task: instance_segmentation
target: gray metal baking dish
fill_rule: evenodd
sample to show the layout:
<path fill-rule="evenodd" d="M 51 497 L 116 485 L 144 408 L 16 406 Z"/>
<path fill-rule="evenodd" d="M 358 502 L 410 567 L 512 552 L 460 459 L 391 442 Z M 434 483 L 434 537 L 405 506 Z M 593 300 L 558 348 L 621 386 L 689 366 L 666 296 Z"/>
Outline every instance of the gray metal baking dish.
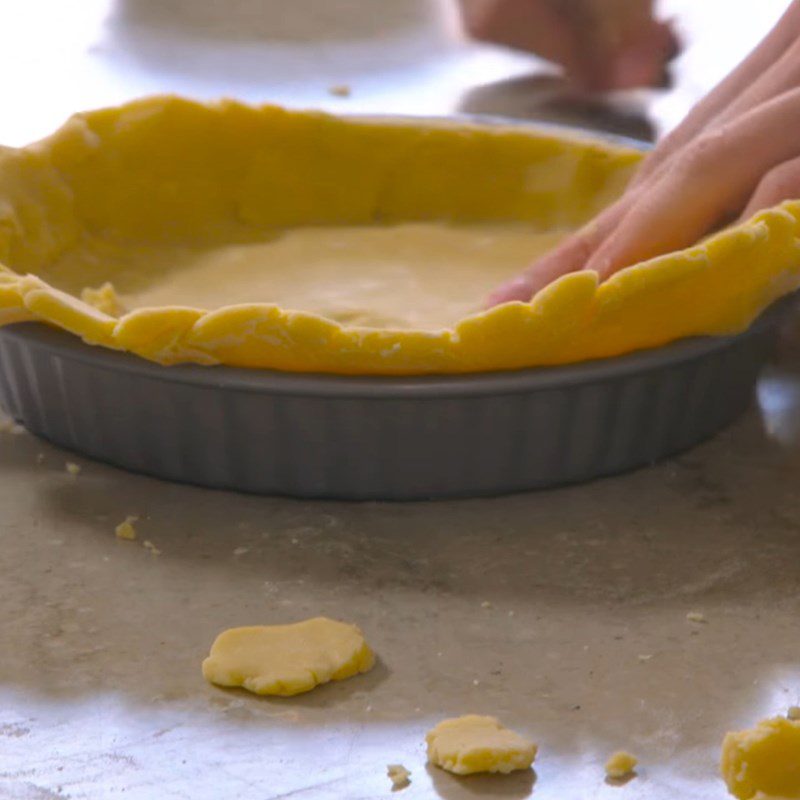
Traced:
<path fill-rule="evenodd" d="M 188 365 L 163 367 L 127 354 L 87 345 L 72 335 L 31 322 L 0 329 L 0 403 L 33 433 L 74 451 L 126 469 L 171 480 L 256 493 L 351 499 L 411 499 L 499 494 L 583 481 L 648 464 L 700 442 L 733 421 L 750 404 L 754 385 L 793 299 L 785 298 L 766 311 L 748 330 L 734 337 L 690 339 L 629 355 L 565 366 L 446 377 L 351 377 Z"/>

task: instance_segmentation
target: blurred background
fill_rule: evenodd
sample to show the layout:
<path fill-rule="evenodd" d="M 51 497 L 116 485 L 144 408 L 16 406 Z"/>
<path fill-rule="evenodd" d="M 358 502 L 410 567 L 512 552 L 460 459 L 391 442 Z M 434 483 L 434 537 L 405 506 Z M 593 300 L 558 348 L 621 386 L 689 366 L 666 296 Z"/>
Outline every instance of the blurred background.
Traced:
<path fill-rule="evenodd" d="M 758 41 L 788 5 L 788 0 L 667 0 L 655 4 L 654 17 L 671 22 L 681 53 L 669 64 L 668 86 L 603 93 L 582 81 L 568 80 L 555 64 L 525 50 L 532 48 L 541 54 L 556 37 L 523 19 L 498 33 L 487 22 L 473 22 L 486 0 L 82 0 L 73 3 L 60 0 L 8 0 L 3 13 L 4 35 L 0 52 L 1 86 L 0 144 L 19 145 L 47 134 L 75 110 L 117 103 L 142 94 L 172 92 L 205 99 L 230 96 L 250 101 L 351 112 L 428 114 L 481 113 L 570 123 L 650 140 L 670 127 Z M 613 8 L 632 0 L 592 0 L 602 16 L 610 17 Z M 476 38 L 509 40 L 515 48 L 480 41 Z M 510 0 L 518 6 L 537 0 Z M 577 0 L 554 0 L 573 7 Z M 473 35 L 465 34 L 464 18 Z M 647 49 L 644 35 L 638 41 Z"/>

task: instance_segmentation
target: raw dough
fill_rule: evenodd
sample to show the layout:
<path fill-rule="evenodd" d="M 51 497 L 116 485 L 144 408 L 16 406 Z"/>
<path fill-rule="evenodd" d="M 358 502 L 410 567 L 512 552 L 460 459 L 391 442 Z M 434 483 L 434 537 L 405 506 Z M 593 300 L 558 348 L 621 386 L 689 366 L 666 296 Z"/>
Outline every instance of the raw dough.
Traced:
<path fill-rule="evenodd" d="M 22 434 L 26 429 L 22 425 L 15 423 L 12 419 L 0 415 L 0 433 L 9 433 L 15 435 Z"/>
<path fill-rule="evenodd" d="M 143 547 L 149 551 L 151 555 L 155 556 L 159 556 L 162 552 L 149 540 L 145 540 L 143 543 Z"/>
<path fill-rule="evenodd" d="M 122 522 L 116 526 L 115 534 L 118 538 L 128 540 L 135 540 L 137 535 L 133 524 L 139 519 L 135 516 L 129 516 Z"/>
<path fill-rule="evenodd" d="M 102 312 L 113 317 L 118 317 L 125 313 L 126 310 L 117 294 L 113 284 L 106 282 L 96 289 L 87 287 L 80 290 L 81 299 L 86 303 L 92 306 Z M 85 283 L 85 280 L 80 283 Z"/>
<path fill-rule="evenodd" d="M 760 793 L 769 797 L 800 798 L 800 723 L 783 717 L 762 720 L 755 728 L 726 734 L 722 747 L 721 772 L 729 791 L 740 800 L 750 800 Z"/>
<path fill-rule="evenodd" d="M 632 774 L 638 763 L 638 759 L 629 753 L 624 751 L 617 751 L 609 757 L 605 765 L 605 770 L 607 777 L 614 779 L 624 778 Z"/>
<path fill-rule="evenodd" d="M 114 317 L 126 309 L 179 305 L 210 309 L 241 303 L 273 303 L 285 309 L 311 312 L 347 325 L 381 328 L 435 330 L 454 326 L 459 320 L 480 310 L 480 304 L 492 288 L 518 273 L 536 257 L 555 245 L 564 233 L 537 231 L 534 226 L 518 224 L 449 225 L 442 223 L 411 223 L 394 225 L 308 227 L 272 231 L 251 242 L 197 246 L 119 242 L 91 237 L 41 273 L 59 288 L 77 295 L 88 280 L 101 280 L 104 275 L 114 274 L 114 285 L 106 283 L 97 290 L 83 290 L 82 299 Z"/>
<path fill-rule="evenodd" d="M 88 343 L 131 352 L 161 364 L 194 363 L 347 374 L 407 375 L 481 372 L 575 362 L 620 354 L 694 335 L 728 335 L 745 329 L 772 301 L 800 287 L 800 201 L 789 201 L 715 234 L 696 246 L 627 268 L 600 285 L 595 274 L 579 270 L 554 282 L 529 303 L 512 303 L 453 322 L 460 314 L 476 309 L 486 289 L 536 256 L 537 242 L 515 244 L 515 256 L 500 266 L 501 253 L 518 234 L 575 230 L 619 196 L 642 153 L 590 139 L 515 126 L 431 120 L 348 118 L 232 102 L 196 103 L 175 97 L 154 97 L 74 116 L 57 133 L 26 148 L 0 148 L 0 325 L 36 320 L 70 331 Z M 346 246 L 348 270 L 360 252 L 359 280 L 344 279 L 307 254 L 341 236 L 359 238 Z M 305 282 L 306 297 L 250 279 L 264 276 L 263 263 L 279 252 L 296 288 Z M 422 251 L 405 237 L 423 239 L 427 268 L 406 269 Z M 119 316 L 109 281 L 131 310 Z M 298 308 L 316 308 L 328 317 L 281 308 L 274 299 Z M 226 295 L 243 303 L 218 307 Z M 158 300 L 162 291 L 167 305 L 140 307 Z M 216 263 L 216 280 L 202 280 Z M 370 287 L 365 274 L 381 280 Z"/>
<path fill-rule="evenodd" d="M 430 762 L 450 772 L 461 775 L 483 772 L 498 772 L 503 773 L 530 768 L 537 753 L 537 745 L 527 740 L 518 734 L 505 728 L 493 717 L 474 715 L 468 715 L 442 721 L 426 735 L 428 758 Z"/>
<path fill-rule="evenodd" d="M 411 772 L 402 765 L 400 764 L 391 764 L 387 766 L 387 774 L 391 781 L 394 790 L 398 790 L 407 787 L 410 783 Z"/>
<path fill-rule="evenodd" d="M 227 630 L 220 634 L 213 643 L 209 657 L 202 662 L 203 676 L 209 681 L 221 686 L 240 686 L 256 694 L 290 696 L 305 692 L 331 680 L 340 680 L 370 670 L 374 663 L 374 656 L 357 626 L 321 617 L 286 625 L 238 627 Z"/>

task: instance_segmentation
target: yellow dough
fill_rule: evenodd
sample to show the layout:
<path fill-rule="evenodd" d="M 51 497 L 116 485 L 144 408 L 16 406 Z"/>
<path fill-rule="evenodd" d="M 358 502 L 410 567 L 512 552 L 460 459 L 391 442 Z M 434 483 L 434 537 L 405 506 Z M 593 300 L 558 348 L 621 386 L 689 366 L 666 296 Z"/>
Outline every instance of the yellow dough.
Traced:
<path fill-rule="evenodd" d="M 530 768 L 537 754 L 537 745 L 525 739 L 518 734 L 505 728 L 493 717 L 474 715 L 468 715 L 440 722 L 426 736 L 428 758 L 430 762 L 450 772 L 461 775 L 483 772 L 505 773 Z"/>
<path fill-rule="evenodd" d="M 478 311 L 486 291 L 592 217 L 622 192 L 640 157 L 639 152 L 597 141 L 522 127 L 408 119 L 343 118 L 226 101 L 204 104 L 173 97 L 153 97 L 112 108 L 78 114 L 51 136 L 26 148 L 0 148 L 0 325 L 33 319 L 68 330 L 90 343 L 128 351 L 165 365 L 186 362 L 354 374 L 463 373 L 572 362 L 656 346 L 686 336 L 731 334 L 744 330 L 769 303 L 800 286 L 800 202 L 786 202 L 689 248 L 626 269 L 599 286 L 595 273 L 575 272 L 544 288 L 530 303 L 508 303 L 486 312 Z"/>
<path fill-rule="evenodd" d="M 310 312 L 344 324 L 378 328 L 441 330 L 480 310 L 480 302 L 499 283 L 518 274 L 533 258 L 551 248 L 563 235 L 558 232 L 541 232 L 520 223 L 455 225 L 440 223 L 403 223 L 389 226 L 327 226 L 295 228 L 273 232 L 266 241 L 196 247 L 157 245 L 113 244 L 99 238 L 89 239 L 57 261 L 47 273 L 57 277 L 59 288 L 77 294 L 94 307 L 118 317 L 123 310 L 180 304 L 215 310 L 225 306 L 267 300 L 285 309 Z M 97 264 L 114 271 L 115 281 L 96 290 L 82 288 Z"/>
<path fill-rule="evenodd" d="M 118 317 L 125 313 L 125 309 L 114 287 L 109 281 L 98 288 L 85 287 L 80 290 L 80 295 L 82 300 L 89 305 L 110 316 Z M 83 286 L 85 282 L 85 275 L 76 280 L 76 285 Z"/>
<path fill-rule="evenodd" d="M 135 540 L 137 536 L 136 530 L 134 524 L 139 518 L 135 516 L 128 516 L 125 520 L 118 524 L 115 529 L 115 534 L 117 538 L 128 540 Z"/>
<path fill-rule="evenodd" d="M 800 722 L 779 717 L 762 721 L 755 728 L 726 734 L 722 747 L 721 772 L 729 791 L 740 800 L 750 800 L 758 795 L 780 798 L 800 798 Z"/>
<path fill-rule="evenodd" d="M 387 766 L 387 774 L 392 784 L 393 790 L 399 790 L 407 787 L 410 783 L 411 772 L 401 764 L 391 764 Z"/>
<path fill-rule="evenodd" d="M 231 628 L 223 632 L 215 639 L 208 657 L 203 661 L 202 672 L 206 680 L 221 686 L 240 686 L 256 694 L 290 696 L 309 691 L 319 685 L 334 680 L 341 680 L 370 670 L 374 663 L 374 656 L 357 626 L 321 617 L 293 624 Z"/>
<path fill-rule="evenodd" d="M 605 770 L 607 777 L 614 779 L 624 778 L 632 774 L 638 763 L 638 759 L 629 753 L 624 751 L 617 751 L 610 756 L 605 765 Z"/>

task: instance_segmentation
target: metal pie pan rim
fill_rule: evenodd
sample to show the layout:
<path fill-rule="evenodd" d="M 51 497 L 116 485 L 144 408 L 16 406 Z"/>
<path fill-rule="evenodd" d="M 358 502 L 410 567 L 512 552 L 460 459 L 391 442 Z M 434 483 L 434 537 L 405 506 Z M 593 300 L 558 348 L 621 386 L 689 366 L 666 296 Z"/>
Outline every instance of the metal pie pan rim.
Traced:
<path fill-rule="evenodd" d="M 132 354 L 87 344 L 72 334 L 38 323 L 16 323 L 2 329 L 1 334 L 23 340 L 28 346 L 99 368 L 137 374 L 149 379 L 194 385 L 198 387 L 249 392 L 327 397 L 366 397 L 388 399 L 454 396 L 458 397 L 494 395 L 554 388 L 601 381 L 657 370 L 676 363 L 696 360 L 729 346 L 741 337 L 746 337 L 756 329 L 776 324 L 794 295 L 775 302 L 746 330 L 733 336 L 706 336 L 686 338 L 658 347 L 640 350 L 618 356 L 560 365 L 535 367 L 508 371 L 408 376 L 350 375 L 293 372 L 221 365 L 210 366 L 193 364 L 162 366 Z"/>
<path fill-rule="evenodd" d="M 447 115 L 379 112 L 356 112 L 334 113 L 336 117 L 347 121 L 408 124 L 425 123 L 452 125 L 462 124 L 492 128 L 521 128 L 530 132 L 539 132 L 547 135 L 575 137 L 585 141 L 609 144 L 613 146 L 637 150 L 645 154 L 654 148 L 653 142 L 627 135 L 594 128 L 546 120 L 519 118 L 490 113 L 458 111 Z"/>

